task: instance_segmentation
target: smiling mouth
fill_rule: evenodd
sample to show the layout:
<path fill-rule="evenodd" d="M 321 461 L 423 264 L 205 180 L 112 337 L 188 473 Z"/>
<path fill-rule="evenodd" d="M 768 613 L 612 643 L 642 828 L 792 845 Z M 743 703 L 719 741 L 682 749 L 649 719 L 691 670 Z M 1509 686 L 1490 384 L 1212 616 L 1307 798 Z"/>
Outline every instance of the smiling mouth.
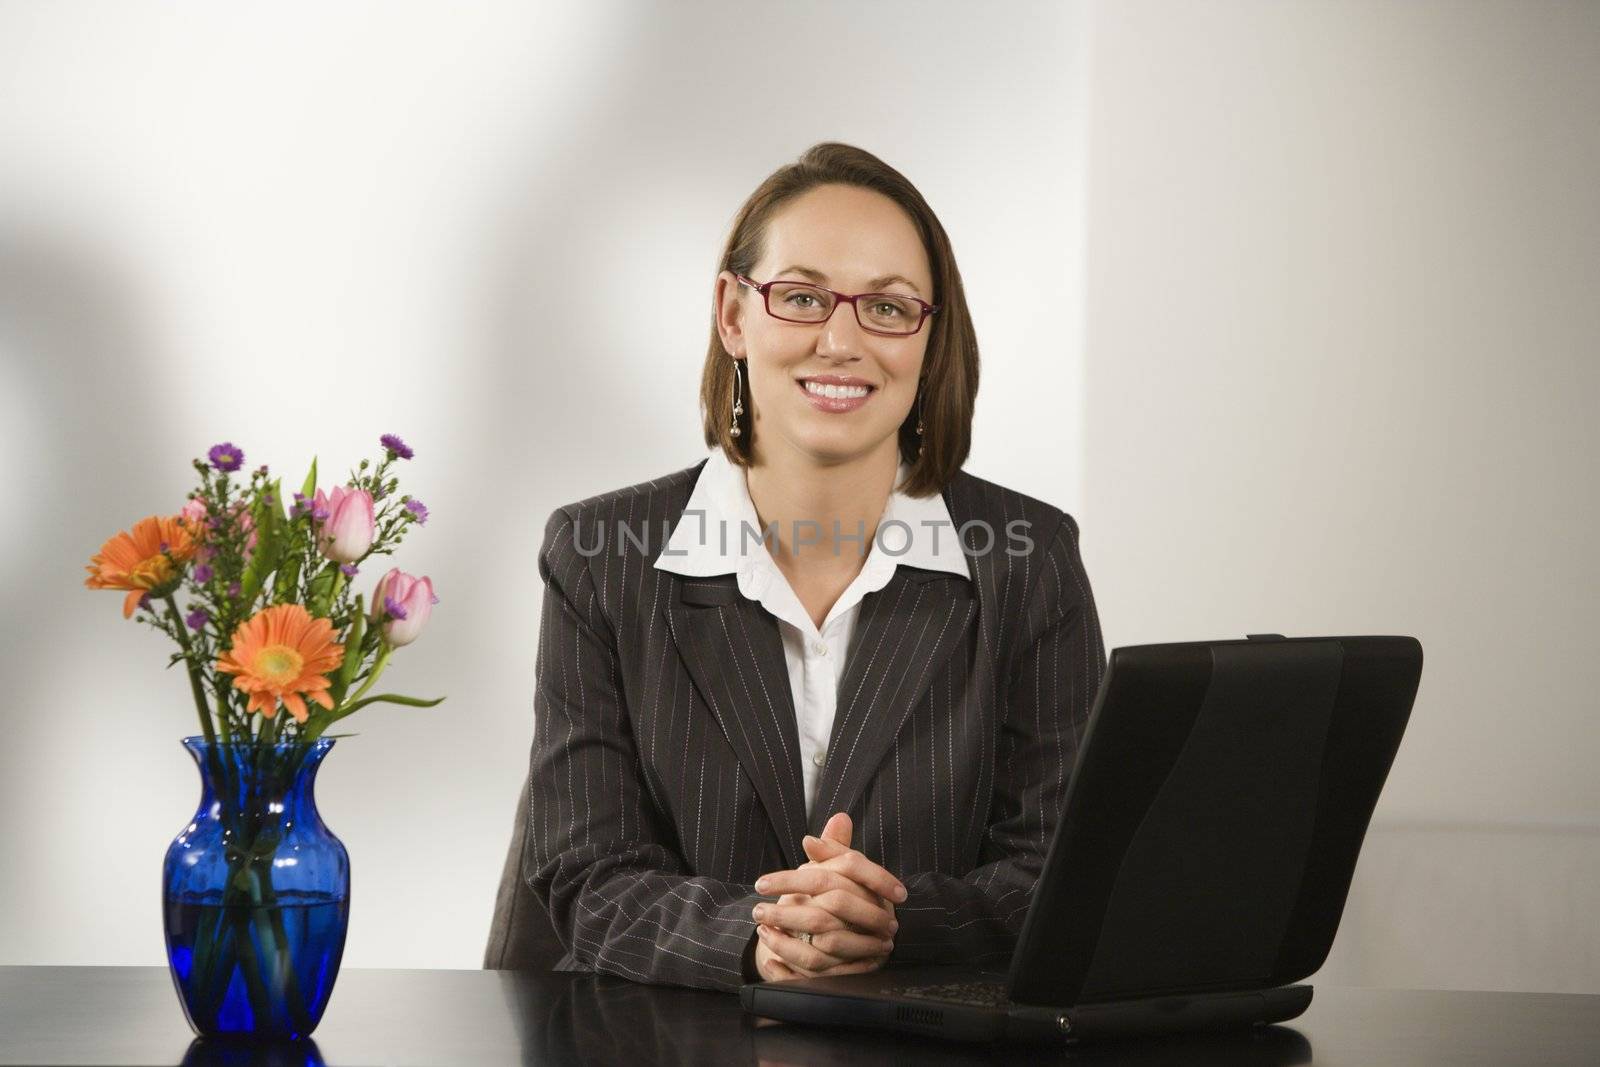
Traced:
<path fill-rule="evenodd" d="M 809 396 L 838 400 L 863 399 L 875 390 L 870 386 L 852 386 L 825 384 L 809 380 L 798 380 L 797 385 Z"/>

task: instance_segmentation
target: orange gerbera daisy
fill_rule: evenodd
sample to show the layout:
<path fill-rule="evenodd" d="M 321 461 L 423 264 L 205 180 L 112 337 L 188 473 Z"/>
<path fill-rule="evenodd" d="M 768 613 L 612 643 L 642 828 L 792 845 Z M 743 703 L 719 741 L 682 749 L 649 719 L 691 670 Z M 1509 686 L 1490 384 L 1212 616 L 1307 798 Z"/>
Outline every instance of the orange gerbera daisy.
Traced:
<path fill-rule="evenodd" d="M 153 590 L 160 596 L 172 590 L 179 576 L 177 566 L 191 559 L 199 547 L 178 516 L 166 517 L 151 516 L 137 522 L 130 531 L 120 532 L 107 540 L 88 566 L 89 577 L 84 581 L 87 588 L 129 590 L 123 606 L 124 618 L 131 617 L 142 596 Z"/>
<path fill-rule="evenodd" d="M 334 641 L 333 627 L 327 619 L 313 616 L 299 604 L 281 604 L 267 607 L 240 625 L 233 636 L 231 649 L 218 658 L 216 670 L 235 674 L 234 686 L 250 695 L 247 711 L 261 710 L 268 720 L 274 717 L 280 700 L 300 724 L 308 719 L 305 697 L 328 709 L 334 706 L 326 691 L 330 684 L 324 673 L 341 665 L 345 649 Z"/>

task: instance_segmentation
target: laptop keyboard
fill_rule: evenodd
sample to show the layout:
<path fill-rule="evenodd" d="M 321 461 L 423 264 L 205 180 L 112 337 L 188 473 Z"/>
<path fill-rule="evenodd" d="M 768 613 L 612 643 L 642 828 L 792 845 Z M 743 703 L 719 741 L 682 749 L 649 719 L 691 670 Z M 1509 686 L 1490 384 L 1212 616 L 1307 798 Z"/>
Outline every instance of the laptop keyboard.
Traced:
<path fill-rule="evenodd" d="M 894 991 L 900 995 L 920 999 L 938 1000 L 982 1006 L 998 1006 L 1008 1002 L 1006 982 L 969 981 L 961 982 L 901 987 Z"/>

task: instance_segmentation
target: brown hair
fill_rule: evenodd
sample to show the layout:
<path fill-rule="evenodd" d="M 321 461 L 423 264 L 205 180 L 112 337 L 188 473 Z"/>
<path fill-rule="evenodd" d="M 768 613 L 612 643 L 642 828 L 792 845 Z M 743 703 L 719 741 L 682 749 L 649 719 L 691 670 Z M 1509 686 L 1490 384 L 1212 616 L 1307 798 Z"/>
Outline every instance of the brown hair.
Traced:
<path fill-rule="evenodd" d="M 785 204 L 821 184 L 844 184 L 879 192 L 899 204 L 917 227 L 932 269 L 933 293 L 929 300 L 941 309 L 923 326 L 930 331 L 918 393 L 925 433 L 917 435 L 918 404 L 914 405 L 899 431 L 900 454 L 911 467 L 903 492 L 920 498 L 940 492 L 960 469 L 970 451 L 971 424 L 979 378 L 978 346 L 951 244 L 941 224 L 918 190 L 902 174 L 863 149 L 835 141 L 813 145 L 795 162 L 777 169 L 753 192 L 737 214 L 718 269 L 748 275 L 762 256 L 768 221 Z M 749 467 L 753 427 L 748 395 L 737 438 L 729 433 L 735 364 L 717 330 L 714 308 L 710 342 L 700 390 L 705 444 L 720 446 L 734 464 Z"/>

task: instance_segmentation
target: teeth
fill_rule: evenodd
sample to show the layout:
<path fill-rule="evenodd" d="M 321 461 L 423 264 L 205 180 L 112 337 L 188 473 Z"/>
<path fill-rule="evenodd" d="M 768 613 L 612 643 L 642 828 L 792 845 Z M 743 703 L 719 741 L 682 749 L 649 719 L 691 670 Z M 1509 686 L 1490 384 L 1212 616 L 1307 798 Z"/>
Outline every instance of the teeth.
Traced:
<path fill-rule="evenodd" d="M 864 386 L 844 386 L 828 384 L 822 384 L 808 380 L 803 383 L 807 391 L 816 395 L 833 398 L 857 398 L 866 396 L 869 390 Z"/>

